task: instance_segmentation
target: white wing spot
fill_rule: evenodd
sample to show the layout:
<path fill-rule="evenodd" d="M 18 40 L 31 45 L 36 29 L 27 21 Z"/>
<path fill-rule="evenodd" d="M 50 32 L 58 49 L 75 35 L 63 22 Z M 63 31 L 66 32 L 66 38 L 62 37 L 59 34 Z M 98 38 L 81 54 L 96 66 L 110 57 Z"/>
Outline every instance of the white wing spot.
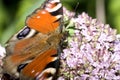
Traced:
<path fill-rule="evenodd" d="M 41 16 L 37 16 L 38 20 L 40 17 Z"/>
<path fill-rule="evenodd" d="M 45 14 L 46 14 L 46 11 L 43 11 L 40 13 Z"/>
<path fill-rule="evenodd" d="M 33 69 L 31 73 L 34 73 L 36 71 L 34 70 Z"/>

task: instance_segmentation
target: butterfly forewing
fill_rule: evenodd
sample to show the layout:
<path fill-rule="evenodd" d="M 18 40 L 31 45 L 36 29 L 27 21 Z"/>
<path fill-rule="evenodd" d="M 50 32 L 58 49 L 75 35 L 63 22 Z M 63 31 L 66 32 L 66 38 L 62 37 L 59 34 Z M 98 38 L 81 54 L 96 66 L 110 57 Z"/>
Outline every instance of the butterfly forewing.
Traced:
<path fill-rule="evenodd" d="M 38 10 L 40 9 L 36 10 L 36 12 L 32 14 L 34 15 L 30 15 L 27 19 L 26 22 L 27 26 L 28 26 L 37 30 L 42 33 L 48 33 L 53 32 L 60 27 L 60 23 L 62 16 L 62 4 L 58 1 L 60 0 L 48 0 L 48 4 L 46 1 L 46 5 L 42 8 L 44 9 Z"/>

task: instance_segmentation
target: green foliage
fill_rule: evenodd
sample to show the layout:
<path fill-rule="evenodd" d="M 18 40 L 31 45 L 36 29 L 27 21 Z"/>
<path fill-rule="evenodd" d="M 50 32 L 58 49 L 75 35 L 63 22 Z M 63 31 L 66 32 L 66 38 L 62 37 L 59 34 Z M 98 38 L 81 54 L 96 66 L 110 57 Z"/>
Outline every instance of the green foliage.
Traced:
<path fill-rule="evenodd" d="M 110 0 L 109 2 L 108 9 L 109 14 L 108 12 L 109 15 L 109 19 L 111 23 L 114 27 L 115 28 L 119 31 L 117 32 L 120 33 L 120 0 Z"/>

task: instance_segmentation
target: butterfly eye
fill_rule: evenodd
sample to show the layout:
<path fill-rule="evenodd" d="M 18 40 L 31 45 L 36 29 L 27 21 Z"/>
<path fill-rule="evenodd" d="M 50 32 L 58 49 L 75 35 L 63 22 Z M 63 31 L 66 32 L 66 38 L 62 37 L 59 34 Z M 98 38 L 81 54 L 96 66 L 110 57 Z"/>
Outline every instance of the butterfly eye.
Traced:
<path fill-rule="evenodd" d="M 18 72 L 20 72 L 28 63 L 24 64 L 20 64 L 17 69 Z"/>
<path fill-rule="evenodd" d="M 27 27 L 23 29 L 17 36 L 18 39 L 22 39 L 26 37 L 29 33 L 30 32 L 30 28 L 28 27 Z"/>

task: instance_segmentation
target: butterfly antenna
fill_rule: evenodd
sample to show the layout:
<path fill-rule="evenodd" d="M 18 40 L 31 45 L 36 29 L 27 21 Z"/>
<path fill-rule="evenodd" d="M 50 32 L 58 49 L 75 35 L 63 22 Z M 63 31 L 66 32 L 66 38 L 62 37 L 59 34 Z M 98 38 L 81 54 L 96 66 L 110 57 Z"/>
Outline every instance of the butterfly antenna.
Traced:
<path fill-rule="evenodd" d="M 75 7 L 74 13 L 75 12 L 76 12 L 78 7 L 80 3 L 78 1 L 77 4 Z"/>

